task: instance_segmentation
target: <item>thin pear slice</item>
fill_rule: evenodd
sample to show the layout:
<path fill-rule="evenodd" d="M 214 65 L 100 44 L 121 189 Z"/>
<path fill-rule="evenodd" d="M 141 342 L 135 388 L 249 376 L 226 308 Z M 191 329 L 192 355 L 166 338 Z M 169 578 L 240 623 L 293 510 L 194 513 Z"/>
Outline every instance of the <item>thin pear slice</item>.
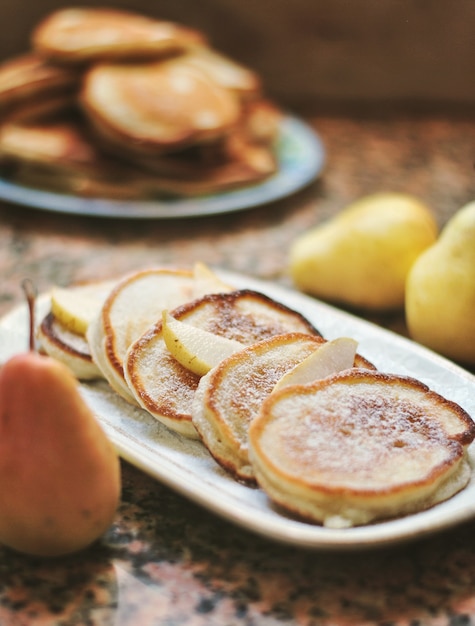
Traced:
<path fill-rule="evenodd" d="M 54 287 L 51 292 L 51 310 L 56 319 L 69 330 L 80 335 L 85 335 L 88 327 L 91 321 L 98 313 L 104 301 L 115 284 L 111 281 L 106 281 L 67 288 Z"/>
<path fill-rule="evenodd" d="M 235 352 L 244 348 L 242 343 L 225 337 L 216 335 L 210 332 L 175 319 L 166 309 L 162 314 L 162 330 L 165 343 L 168 349 L 175 359 L 187 369 L 200 376 L 204 375 L 220 362 Z"/>
<path fill-rule="evenodd" d="M 297 384 L 307 384 L 326 377 L 337 372 L 354 367 L 354 363 L 357 346 L 357 341 L 351 338 L 345 337 L 340 337 L 323 344 L 302 361 L 284 375 L 276 384 L 273 389 L 273 392 L 284 387 Z"/>
<path fill-rule="evenodd" d="M 196 262 L 193 268 L 193 273 L 196 283 L 196 297 L 199 297 L 206 293 L 215 293 L 232 291 L 236 288 L 221 280 L 218 275 L 205 264 L 201 262 Z"/>

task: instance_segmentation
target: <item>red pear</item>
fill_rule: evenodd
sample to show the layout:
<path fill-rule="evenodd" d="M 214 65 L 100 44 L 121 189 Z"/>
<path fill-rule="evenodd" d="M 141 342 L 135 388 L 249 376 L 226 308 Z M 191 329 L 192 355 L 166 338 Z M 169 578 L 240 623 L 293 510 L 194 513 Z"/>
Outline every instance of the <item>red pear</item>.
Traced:
<path fill-rule="evenodd" d="M 100 537 L 112 524 L 120 498 L 120 466 L 118 454 L 80 393 L 77 380 L 66 366 L 49 357 L 42 356 L 31 350 L 8 359 L 0 370 L 0 543 L 24 553 L 42 556 L 55 556 L 72 553 L 87 547 Z"/>

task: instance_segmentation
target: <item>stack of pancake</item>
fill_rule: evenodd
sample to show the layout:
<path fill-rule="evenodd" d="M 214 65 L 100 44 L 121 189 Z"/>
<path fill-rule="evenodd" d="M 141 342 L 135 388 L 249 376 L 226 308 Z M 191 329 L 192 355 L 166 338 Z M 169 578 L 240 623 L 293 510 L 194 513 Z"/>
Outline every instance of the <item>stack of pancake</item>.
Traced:
<path fill-rule="evenodd" d="M 64 289 L 66 306 L 61 307 L 60 293 L 53 292 L 51 309 L 40 325 L 39 336 L 44 351 L 68 364 L 80 379 L 103 378 L 129 404 L 140 407 L 179 435 L 200 440 L 220 467 L 236 480 L 262 488 L 279 510 L 332 528 L 359 525 L 421 511 L 454 495 L 468 484 L 472 474 L 466 450 L 475 437 L 475 424 L 464 410 L 414 378 L 379 371 L 356 351 L 356 340 L 342 337 L 329 341 L 298 312 L 261 293 L 225 283 L 207 267 L 198 263 L 194 269 L 153 268 L 136 272 L 112 282 Z M 204 374 L 193 367 L 193 357 L 183 362 L 166 335 L 164 310 L 178 323 L 211 342 L 217 336 L 233 345 L 231 353 L 211 364 Z"/>
<path fill-rule="evenodd" d="M 264 95 L 261 80 L 257 73 L 220 53 L 211 46 L 203 33 L 187 27 L 125 11 L 87 8 L 59 9 L 40 23 L 31 35 L 31 50 L 21 56 L 5 61 L 0 67 L 0 164 L 3 174 L 21 183 L 80 195 L 119 198 L 140 198 L 210 194 L 259 183 L 274 174 L 277 168 L 276 147 L 282 114 L 278 107 Z"/>

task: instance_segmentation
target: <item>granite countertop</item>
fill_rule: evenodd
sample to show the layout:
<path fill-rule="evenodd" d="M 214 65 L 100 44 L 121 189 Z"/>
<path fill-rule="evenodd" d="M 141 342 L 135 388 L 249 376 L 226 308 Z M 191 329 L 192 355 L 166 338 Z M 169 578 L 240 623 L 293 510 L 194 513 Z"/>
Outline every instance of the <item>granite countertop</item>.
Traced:
<path fill-rule="evenodd" d="M 295 549 L 252 534 L 198 507 L 124 461 L 122 501 L 113 525 L 97 544 L 75 556 L 49 561 L 22 556 L 0 548 L 0 625 L 5 626 L 137 626 L 174 625 L 240 626 L 292 624 L 307 626 L 341 626 L 349 624 L 462 625 L 475 620 L 475 521 L 419 541 L 379 549 L 335 552 Z M 54 284 L 115 276 L 140 267 L 165 264 L 188 266 L 199 260 L 212 265 L 290 286 L 286 268 L 288 247 L 297 235 L 336 213 L 349 202 L 365 194 L 383 190 L 407 191 L 430 204 L 441 226 L 458 208 L 475 197 L 475 120 L 438 117 L 400 117 L 393 119 L 353 119 L 320 115 L 309 119 L 326 144 L 327 162 L 321 178 L 294 196 L 266 206 L 227 215 L 183 220 L 115 220 L 48 213 L 16 206 L 0 205 L 0 266 L 2 274 L 0 314 L 4 314 L 22 301 L 21 282 L 26 275 L 33 279 L 41 292 Z M 403 316 L 399 312 L 372 320 L 405 335 Z"/>

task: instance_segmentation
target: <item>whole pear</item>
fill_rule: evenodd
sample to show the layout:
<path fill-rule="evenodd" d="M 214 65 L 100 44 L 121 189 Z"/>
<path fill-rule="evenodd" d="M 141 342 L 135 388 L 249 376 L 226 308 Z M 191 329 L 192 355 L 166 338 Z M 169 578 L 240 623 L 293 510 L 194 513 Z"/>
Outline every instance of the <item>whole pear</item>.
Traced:
<path fill-rule="evenodd" d="M 363 197 L 346 207 L 335 217 L 299 237 L 290 249 L 289 269 L 291 277 L 298 288 L 319 298 L 356 308 L 379 311 L 403 308 L 406 276 L 417 256 L 436 240 L 438 230 L 436 222 L 429 208 L 416 198 L 406 194 L 387 192 Z"/>
<path fill-rule="evenodd" d="M 429 248 L 417 259 L 408 276 L 406 288 L 406 318 L 409 331 L 413 339 L 454 360 L 469 364 L 475 364 L 475 200 L 462 208 L 448 221 L 436 243 Z"/>
<path fill-rule="evenodd" d="M 90 545 L 106 531 L 114 519 L 120 496 L 120 467 L 117 453 L 80 394 L 76 380 L 67 367 L 52 359 L 30 351 L 10 358 L 0 369 L 0 543 L 21 552 L 41 556 L 57 556 L 75 552 Z"/>

